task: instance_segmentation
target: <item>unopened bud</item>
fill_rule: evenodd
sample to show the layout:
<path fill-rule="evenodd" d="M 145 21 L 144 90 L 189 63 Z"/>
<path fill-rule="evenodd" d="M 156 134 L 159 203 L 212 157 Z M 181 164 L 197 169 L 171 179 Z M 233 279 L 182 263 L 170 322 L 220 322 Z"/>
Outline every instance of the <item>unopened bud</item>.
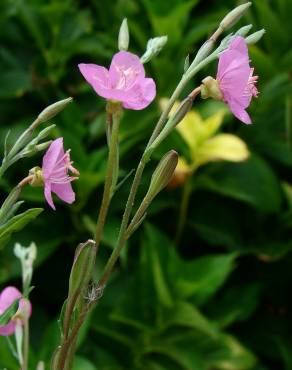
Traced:
<path fill-rule="evenodd" d="M 49 140 L 49 141 L 39 144 L 30 144 L 22 151 L 21 156 L 22 158 L 27 157 L 31 157 L 35 155 L 36 153 L 44 150 L 47 149 L 52 142 L 52 140 Z"/>
<path fill-rule="evenodd" d="M 49 126 L 44 128 L 44 129 L 40 131 L 36 138 L 36 140 L 33 140 L 39 142 L 41 140 L 45 138 L 55 129 L 56 125 L 54 124 Z"/>
<path fill-rule="evenodd" d="M 44 181 L 42 173 L 42 169 L 39 167 L 37 166 L 29 170 L 29 175 L 31 178 L 29 184 L 34 187 L 41 187 L 44 185 Z"/>
<path fill-rule="evenodd" d="M 193 102 L 193 99 L 189 96 L 183 100 L 180 104 L 176 110 L 174 114 L 171 118 L 171 126 L 174 127 L 178 125 L 183 119 L 190 110 L 192 106 Z"/>
<path fill-rule="evenodd" d="M 154 56 L 158 55 L 167 42 L 168 38 L 167 36 L 160 36 L 162 37 L 158 37 L 151 39 L 148 41 L 146 50 L 142 57 L 140 59 L 142 63 L 146 63 L 150 61 Z"/>
<path fill-rule="evenodd" d="M 245 37 L 249 32 L 253 26 L 251 25 L 253 24 L 249 24 L 249 25 L 244 26 L 239 29 L 235 34 L 235 36 L 240 36 Z"/>
<path fill-rule="evenodd" d="M 184 66 L 184 73 L 186 73 L 189 68 L 190 64 L 190 60 L 189 53 L 185 59 Z"/>
<path fill-rule="evenodd" d="M 79 245 L 76 251 L 72 268 L 69 281 L 69 290 L 68 301 L 72 298 L 75 293 L 79 294 L 87 287 L 91 277 L 95 261 L 96 251 L 97 251 L 96 244 L 93 240 L 88 240 L 88 241 Z"/>
<path fill-rule="evenodd" d="M 252 34 L 245 38 L 246 43 L 250 45 L 257 43 L 263 36 L 265 33 L 266 32 L 265 29 L 261 29 L 263 30 L 260 30 L 256 32 L 252 33 Z"/>
<path fill-rule="evenodd" d="M 221 22 L 219 26 L 225 30 L 226 30 L 230 28 L 239 21 L 239 20 L 244 14 L 251 5 L 251 2 L 247 2 L 247 3 L 240 5 L 227 14 Z"/>
<path fill-rule="evenodd" d="M 194 66 L 196 65 L 209 55 L 212 50 L 214 46 L 214 41 L 213 39 L 209 39 L 202 45 L 198 51 L 196 56 L 192 64 L 192 66 Z"/>
<path fill-rule="evenodd" d="M 129 46 L 129 32 L 128 25 L 126 17 L 122 22 L 119 32 L 118 41 L 118 49 L 121 51 L 127 51 Z"/>
<path fill-rule="evenodd" d="M 30 286 L 31 281 L 33 272 L 33 265 L 35 260 L 37 256 L 37 249 L 36 244 L 32 242 L 29 247 L 23 247 L 20 243 L 16 243 L 14 247 L 14 253 L 15 255 L 20 261 L 22 269 L 22 275 L 23 285 L 25 289 L 25 293 L 28 293 Z"/>
<path fill-rule="evenodd" d="M 49 147 L 52 142 L 52 140 L 49 140 L 49 141 L 39 144 L 35 146 L 37 152 L 45 150 Z"/>
<path fill-rule="evenodd" d="M 167 186 L 172 177 L 176 167 L 178 163 L 178 154 L 175 150 L 171 150 L 167 153 L 166 153 L 160 161 L 154 172 L 153 172 L 149 188 L 147 194 L 148 197 L 152 199 L 164 188 Z"/>
<path fill-rule="evenodd" d="M 55 103 L 50 105 L 46 108 L 39 114 L 38 119 L 41 122 L 45 122 L 49 120 L 55 116 L 63 110 L 67 105 L 73 101 L 73 99 L 74 98 L 70 97 L 59 101 Z"/>
<path fill-rule="evenodd" d="M 219 85 L 218 81 L 210 76 L 209 76 L 202 80 L 201 93 L 201 95 L 202 99 L 206 99 L 210 97 L 216 100 L 221 100 L 223 99 L 223 95 L 219 87 Z"/>

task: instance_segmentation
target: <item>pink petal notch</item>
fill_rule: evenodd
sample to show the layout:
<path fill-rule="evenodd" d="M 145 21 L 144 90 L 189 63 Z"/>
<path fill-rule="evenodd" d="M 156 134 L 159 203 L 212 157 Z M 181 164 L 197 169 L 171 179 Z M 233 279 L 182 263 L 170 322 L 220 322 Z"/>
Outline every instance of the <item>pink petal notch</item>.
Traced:
<path fill-rule="evenodd" d="M 80 71 L 86 81 L 90 84 L 97 94 L 109 100 L 120 101 L 125 109 L 141 110 L 147 107 L 154 99 L 156 95 L 156 86 L 153 79 L 145 77 L 145 71 L 139 57 L 134 54 L 127 51 L 120 51 L 113 56 L 109 70 L 101 66 L 93 64 L 86 64 L 82 63 L 78 65 Z"/>
<path fill-rule="evenodd" d="M 58 138 L 52 142 L 43 158 L 42 169 L 42 174 L 44 185 L 44 194 L 47 201 L 51 208 L 56 209 L 52 197 L 52 193 L 55 193 L 60 199 L 69 204 L 73 203 L 75 200 L 75 194 L 72 188 L 71 182 L 78 179 L 79 174 L 78 170 L 73 167 L 73 163 L 70 158 L 70 150 L 64 151 L 63 142 L 63 138 Z M 74 175 L 72 176 L 69 175 L 69 170 Z"/>

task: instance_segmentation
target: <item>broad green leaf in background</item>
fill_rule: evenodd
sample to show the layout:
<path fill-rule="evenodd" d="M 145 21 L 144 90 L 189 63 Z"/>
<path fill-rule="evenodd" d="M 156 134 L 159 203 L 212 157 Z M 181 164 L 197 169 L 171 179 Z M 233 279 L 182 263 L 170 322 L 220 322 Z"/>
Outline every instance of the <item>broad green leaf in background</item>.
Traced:
<path fill-rule="evenodd" d="M 218 193 L 222 195 L 242 201 L 265 213 L 274 213 L 279 211 L 282 199 L 280 185 L 277 178 L 269 165 L 262 158 L 255 155 L 252 155 L 248 161 L 240 164 L 229 164 L 220 165 L 220 170 L 216 172 L 216 168 L 210 169 L 210 176 L 201 176 L 198 181 L 198 186 Z"/>

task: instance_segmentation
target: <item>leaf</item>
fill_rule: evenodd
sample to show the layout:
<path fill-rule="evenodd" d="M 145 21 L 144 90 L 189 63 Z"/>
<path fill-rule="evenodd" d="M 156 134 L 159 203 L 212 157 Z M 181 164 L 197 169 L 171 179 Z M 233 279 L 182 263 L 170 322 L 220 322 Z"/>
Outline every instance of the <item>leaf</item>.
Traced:
<path fill-rule="evenodd" d="M 194 303 L 201 305 L 207 302 L 224 283 L 234 267 L 234 261 L 236 257 L 236 253 L 231 253 L 233 254 L 204 256 L 191 261 L 174 260 L 170 261 L 170 267 L 171 276 L 173 276 L 173 283 L 176 295 L 182 299 L 190 299 Z"/>
<path fill-rule="evenodd" d="M 195 329 L 204 334 L 215 338 L 218 336 L 218 332 L 216 326 L 211 323 L 207 318 L 203 316 L 201 312 L 193 305 L 189 303 L 185 302 L 178 302 L 170 311 L 166 311 L 164 315 L 165 315 L 165 320 L 164 325 L 165 327 L 176 326 L 182 326 L 182 327 Z"/>
<path fill-rule="evenodd" d="M 90 361 L 85 358 L 80 356 L 76 356 L 76 359 L 74 361 L 73 370 L 97 370 L 97 369 Z"/>
<path fill-rule="evenodd" d="M 13 233 L 20 230 L 25 227 L 28 223 L 35 219 L 43 210 L 44 209 L 38 208 L 34 208 L 26 211 L 13 217 L 10 220 L 0 227 L 0 250 L 6 244 L 10 237 L 12 233 Z"/>
<path fill-rule="evenodd" d="M 17 97 L 22 96 L 25 92 L 31 88 L 31 84 L 30 77 L 27 71 L 19 70 L 8 70 L 0 76 L 0 99 L 6 98 Z"/>
<path fill-rule="evenodd" d="M 196 159 L 200 165 L 204 164 L 210 161 L 227 160 L 225 161 L 238 162 L 243 161 L 247 159 L 249 155 L 249 152 L 247 147 L 243 140 L 238 137 L 234 135 L 228 134 L 220 134 L 202 143 L 194 153 Z"/>
<path fill-rule="evenodd" d="M 141 259 L 142 264 L 147 265 L 147 271 L 145 268 L 145 273 L 149 273 L 149 276 L 143 278 L 149 279 L 153 282 L 154 288 L 158 299 L 163 305 L 167 306 L 171 306 L 173 302 L 166 275 L 165 266 L 161 266 L 164 260 L 161 257 L 161 252 L 163 253 L 165 252 L 160 250 L 163 245 L 167 254 L 167 248 L 171 248 L 171 245 L 165 237 L 153 227 L 147 224 L 145 228 L 146 232 L 146 237 L 144 240 Z"/>
<path fill-rule="evenodd" d="M 163 2 L 158 2 L 154 0 L 143 0 L 147 10 L 149 17 L 154 29 L 154 33 L 160 35 L 167 35 L 171 44 L 177 43 L 180 39 L 184 26 L 192 8 L 198 3 L 198 0 L 176 1 L 172 0 L 172 4 L 167 3 L 167 7 Z"/>
<path fill-rule="evenodd" d="M 208 313 L 212 320 L 219 324 L 221 328 L 225 328 L 235 322 L 242 321 L 246 321 L 254 312 L 257 308 L 260 302 L 260 296 L 261 288 L 260 284 L 256 283 L 249 283 L 251 284 L 242 285 L 242 284 L 235 287 L 230 287 L 227 291 L 223 292 L 223 295 L 218 299 L 209 302 L 209 308 Z"/>
<path fill-rule="evenodd" d="M 210 171 L 211 176 L 203 176 L 197 179 L 198 186 L 231 198 L 245 202 L 261 212 L 268 213 L 274 213 L 279 211 L 281 203 L 281 189 L 280 184 L 276 176 L 266 161 L 253 153 L 248 160 L 239 164 L 233 164 L 225 163 L 217 167 L 213 167 Z"/>
<path fill-rule="evenodd" d="M 256 363 L 256 359 L 254 355 L 248 350 L 243 346 L 240 343 L 237 339 L 229 335 L 222 334 L 221 339 L 221 347 L 217 352 L 215 351 L 208 356 L 208 362 L 212 368 L 220 370 L 246 370 L 253 369 L 253 367 Z"/>

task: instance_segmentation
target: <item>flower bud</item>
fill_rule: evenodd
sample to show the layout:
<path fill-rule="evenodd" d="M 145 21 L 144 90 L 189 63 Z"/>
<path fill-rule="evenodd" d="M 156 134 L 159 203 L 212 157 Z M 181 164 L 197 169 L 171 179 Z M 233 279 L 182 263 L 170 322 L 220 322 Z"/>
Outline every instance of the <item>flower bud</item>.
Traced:
<path fill-rule="evenodd" d="M 183 119 L 190 110 L 192 106 L 193 102 L 193 99 L 188 96 L 188 97 L 183 100 L 180 104 L 176 110 L 174 114 L 171 118 L 171 126 L 174 127 L 178 125 Z"/>
<path fill-rule="evenodd" d="M 265 29 L 261 29 L 263 30 L 260 30 L 256 32 L 252 33 L 252 34 L 245 38 L 246 43 L 250 45 L 257 43 L 263 36 L 265 33 L 266 32 Z"/>
<path fill-rule="evenodd" d="M 37 249 L 36 244 L 32 242 L 29 247 L 24 247 L 22 246 L 18 243 L 15 244 L 14 249 L 14 253 L 16 257 L 20 260 L 22 268 L 22 279 L 25 292 L 26 293 L 28 293 L 30 287 L 33 271 L 33 265 L 35 260 L 37 256 Z"/>
<path fill-rule="evenodd" d="M 223 98 L 223 96 L 221 90 L 220 90 L 218 81 L 210 76 L 209 76 L 202 80 L 201 93 L 201 95 L 202 99 L 206 99 L 210 97 L 216 100 L 222 100 Z"/>
<path fill-rule="evenodd" d="M 158 55 L 164 46 L 167 42 L 168 38 L 167 36 L 160 36 L 162 37 L 158 37 L 151 39 L 148 41 L 146 50 L 142 57 L 140 59 L 142 63 L 146 63 L 150 61 L 154 56 Z"/>
<path fill-rule="evenodd" d="M 40 131 L 36 138 L 36 139 L 32 140 L 38 142 L 43 139 L 45 138 L 52 133 L 53 129 L 54 130 L 56 126 L 55 124 L 49 126 L 44 128 L 44 129 Z"/>
<path fill-rule="evenodd" d="M 149 188 L 146 197 L 153 199 L 161 190 L 167 186 L 172 177 L 176 167 L 178 163 L 178 154 L 175 150 L 171 150 L 167 153 L 166 153 L 160 161 L 154 172 L 153 172 Z"/>
<path fill-rule="evenodd" d="M 42 169 L 39 167 L 37 166 L 29 170 L 29 176 L 31 176 L 31 180 L 30 180 L 29 184 L 34 187 L 41 187 L 44 185 L 44 181 L 42 173 Z"/>
<path fill-rule="evenodd" d="M 67 105 L 73 101 L 73 98 L 71 97 L 64 99 L 52 104 L 47 107 L 39 114 L 38 119 L 39 122 L 45 122 L 49 120 L 55 116 L 63 110 Z"/>
<path fill-rule="evenodd" d="M 118 41 L 118 49 L 121 51 L 127 51 L 129 46 L 129 32 L 127 20 L 128 19 L 124 18 L 121 25 L 119 32 Z"/>
<path fill-rule="evenodd" d="M 212 50 L 214 46 L 214 41 L 213 39 L 209 39 L 202 45 L 198 51 L 194 60 L 191 66 L 197 65 L 200 62 L 209 55 Z"/>
<path fill-rule="evenodd" d="M 251 2 L 247 2 L 247 3 L 240 5 L 227 14 L 221 22 L 219 26 L 225 30 L 226 30 L 230 28 L 239 21 L 239 20 L 244 14 L 251 5 Z"/>
<path fill-rule="evenodd" d="M 78 291 L 80 292 L 86 288 L 91 278 L 92 271 L 94 266 L 96 253 L 97 250 L 95 242 L 92 240 L 88 240 L 88 241 L 79 245 L 76 251 L 72 268 L 69 281 L 69 291 L 68 300 Z"/>
<path fill-rule="evenodd" d="M 96 243 L 92 240 L 89 240 L 84 243 L 79 244 L 76 250 L 73 264 L 70 275 L 69 282 L 69 288 L 68 295 L 64 309 L 62 317 L 63 335 L 67 336 L 69 332 L 70 327 L 74 322 L 74 317 L 73 312 L 78 313 L 82 308 L 84 304 L 86 291 L 88 289 L 89 283 L 91 279 L 95 263 L 95 259 L 97 251 Z"/>
<path fill-rule="evenodd" d="M 192 169 L 190 165 L 185 161 L 183 157 L 179 157 L 178 162 L 178 164 L 170 181 L 168 184 L 168 188 L 174 188 L 182 186 L 185 184 L 189 177 L 192 173 Z"/>
<path fill-rule="evenodd" d="M 253 26 L 251 25 L 253 24 L 249 24 L 249 25 L 244 26 L 239 29 L 235 34 L 235 36 L 240 36 L 245 37 L 249 32 Z"/>
<path fill-rule="evenodd" d="M 35 155 L 36 153 L 44 150 L 48 148 L 52 142 L 52 140 L 49 140 L 49 141 L 39 144 L 28 144 L 26 148 L 22 151 L 21 156 L 21 158 L 27 157 L 31 157 Z"/>
<path fill-rule="evenodd" d="M 149 188 L 145 196 L 131 222 L 127 229 L 128 238 L 141 224 L 144 220 L 146 216 L 146 212 L 148 208 L 152 201 L 162 189 L 166 187 L 170 181 L 174 173 L 176 167 L 178 163 L 178 155 L 176 151 L 172 150 L 167 153 L 164 156 L 160 161 L 152 175 L 152 176 Z"/>
<path fill-rule="evenodd" d="M 190 60 L 189 53 L 185 59 L 184 66 L 184 73 L 186 73 L 189 68 L 190 64 Z"/>

